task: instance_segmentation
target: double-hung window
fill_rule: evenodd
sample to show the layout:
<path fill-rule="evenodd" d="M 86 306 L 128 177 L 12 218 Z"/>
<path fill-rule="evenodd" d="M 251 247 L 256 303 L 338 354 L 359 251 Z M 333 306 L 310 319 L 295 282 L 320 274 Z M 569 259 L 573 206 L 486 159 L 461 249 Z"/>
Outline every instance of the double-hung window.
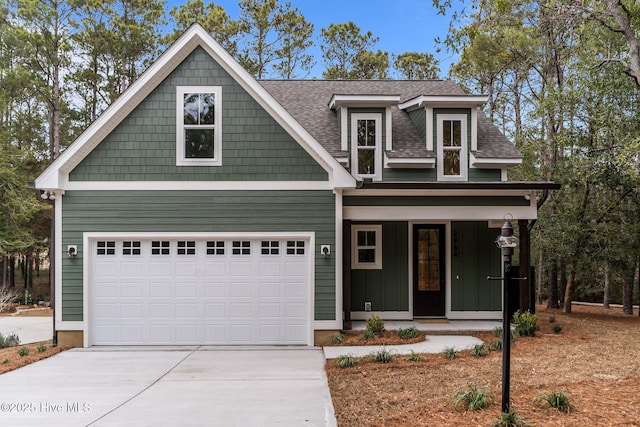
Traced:
<path fill-rule="evenodd" d="M 467 179 L 467 153 L 468 149 L 467 145 L 467 116 L 459 114 L 443 114 L 437 116 L 437 149 L 438 159 L 437 164 L 438 180 L 449 181 L 463 181 Z"/>
<path fill-rule="evenodd" d="M 177 134 L 176 161 L 178 166 L 221 166 L 222 148 L 221 116 L 222 94 L 221 87 L 216 86 L 204 87 L 183 86 L 177 88 Z"/>
<path fill-rule="evenodd" d="M 382 139 L 381 114 L 359 113 L 352 113 L 351 118 L 352 175 L 362 178 L 370 178 L 376 181 L 381 180 L 382 176 Z"/>
<path fill-rule="evenodd" d="M 382 225 L 352 225 L 352 269 L 382 269 Z"/>

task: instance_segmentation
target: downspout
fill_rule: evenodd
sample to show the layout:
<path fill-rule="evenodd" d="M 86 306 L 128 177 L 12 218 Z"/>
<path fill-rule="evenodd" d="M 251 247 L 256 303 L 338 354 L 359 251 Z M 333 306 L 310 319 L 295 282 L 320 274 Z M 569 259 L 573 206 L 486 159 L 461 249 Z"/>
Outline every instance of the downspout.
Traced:
<path fill-rule="evenodd" d="M 546 201 L 548 197 L 549 192 L 547 188 L 545 188 L 542 195 L 541 199 L 537 201 L 537 211 L 543 206 Z M 530 234 L 532 230 L 537 221 L 537 218 L 531 221 L 527 227 Z"/>

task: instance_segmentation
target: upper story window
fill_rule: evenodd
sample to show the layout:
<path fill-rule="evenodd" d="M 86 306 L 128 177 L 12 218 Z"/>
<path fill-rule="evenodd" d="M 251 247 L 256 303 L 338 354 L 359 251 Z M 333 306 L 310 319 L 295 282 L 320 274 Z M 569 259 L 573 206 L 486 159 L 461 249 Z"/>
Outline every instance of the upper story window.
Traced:
<path fill-rule="evenodd" d="M 208 166 L 221 166 L 222 146 L 221 107 L 222 103 L 221 86 L 201 87 L 186 86 L 177 88 L 177 136 L 176 159 L 177 165 Z"/>
<path fill-rule="evenodd" d="M 382 139 L 381 114 L 355 113 L 351 115 L 351 122 L 352 172 L 354 176 L 362 178 L 371 178 L 375 181 L 381 180 L 382 176 Z"/>
<path fill-rule="evenodd" d="M 467 157 L 468 153 L 467 130 L 467 116 L 462 114 L 439 114 L 437 118 L 437 166 L 438 180 L 447 181 L 467 181 L 467 176 L 468 164 Z"/>

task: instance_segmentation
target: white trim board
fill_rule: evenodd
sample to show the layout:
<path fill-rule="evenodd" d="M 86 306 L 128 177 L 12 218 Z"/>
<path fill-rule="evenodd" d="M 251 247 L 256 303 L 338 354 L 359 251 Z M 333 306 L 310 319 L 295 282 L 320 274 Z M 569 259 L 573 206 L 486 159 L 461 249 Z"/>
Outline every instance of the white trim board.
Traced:
<path fill-rule="evenodd" d="M 202 190 L 257 190 L 261 191 L 282 190 L 334 190 L 328 181 L 86 181 L 78 182 L 74 181 L 69 183 L 64 187 L 68 190 L 101 191 L 113 190 L 118 191 L 168 191 L 177 190 L 181 191 Z"/>

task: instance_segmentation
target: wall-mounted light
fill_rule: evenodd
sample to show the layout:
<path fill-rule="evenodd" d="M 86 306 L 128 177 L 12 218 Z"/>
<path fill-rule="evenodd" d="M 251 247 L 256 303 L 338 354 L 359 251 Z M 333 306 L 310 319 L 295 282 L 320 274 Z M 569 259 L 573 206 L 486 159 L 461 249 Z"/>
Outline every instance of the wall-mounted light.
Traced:
<path fill-rule="evenodd" d="M 320 251 L 323 258 L 327 258 L 330 256 L 331 250 L 330 245 L 321 245 L 321 249 Z"/>
<path fill-rule="evenodd" d="M 76 256 L 78 252 L 77 245 L 68 245 L 67 248 L 67 258 L 72 259 L 74 259 Z"/>
<path fill-rule="evenodd" d="M 42 191 L 42 192 L 40 197 L 44 200 L 54 200 L 55 198 L 55 192 L 46 190 Z"/>

